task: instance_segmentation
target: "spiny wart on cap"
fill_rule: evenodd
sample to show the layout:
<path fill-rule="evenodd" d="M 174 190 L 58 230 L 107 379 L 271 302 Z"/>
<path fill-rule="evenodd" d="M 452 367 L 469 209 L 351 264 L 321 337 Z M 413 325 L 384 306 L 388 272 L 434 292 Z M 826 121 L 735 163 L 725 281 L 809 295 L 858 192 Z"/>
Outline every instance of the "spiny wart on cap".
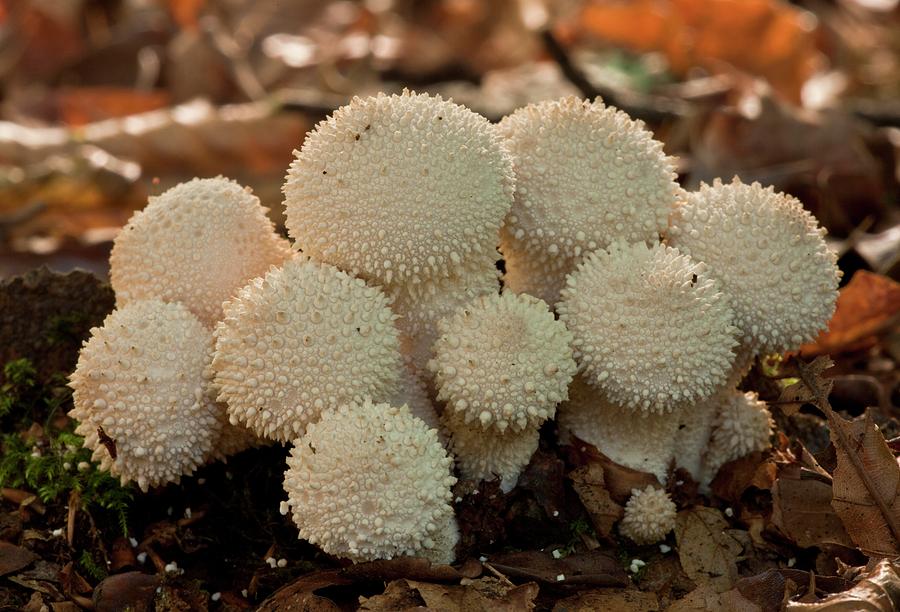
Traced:
<path fill-rule="evenodd" d="M 654 412 L 668 411 L 711 395 L 727 380 L 735 356 L 732 350 L 737 344 L 731 309 L 717 282 L 708 276 L 703 265 L 667 246 L 615 242 L 608 249 L 591 253 L 569 277 L 557 308 L 561 319 L 574 335 L 575 356 L 589 383 L 601 389 L 609 401 L 625 408 Z"/>
<path fill-rule="evenodd" d="M 217 414 L 221 411 L 208 397 L 204 372 L 211 359 L 212 335 L 185 306 L 153 300 L 134 301 L 110 314 L 100 328 L 93 328 L 81 351 L 76 369 L 70 378 L 74 407 L 68 415 L 80 422 L 74 431 L 84 437 L 84 446 L 93 449 L 93 459 L 125 484 L 134 480 L 142 490 L 180 480 L 211 457 L 223 427 Z M 101 439 L 100 428 L 115 444 L 115 459 Z"/>
<path fill-rule="evenodd" d="M 515 202 L 504 227 L 521 253 L 576 258 L 595 250 L 605 248 L 616 239 L 631 242 L 655 241 L 666 226 L 670 209 L 683 193 L 676 180 L 674 160 L 664 154 L 661 143 L 655 140 L 642 122 L 631 119 L 626 113 L 605 105 L 598 99 L 592 102 L 572 96 L 561 99 L 531 104 L 504 118 L 497 127 L 512 155 L 516 179 Z"/>
<path fill-rule="evenodd" d="M 636 543 L 642 545 L 651 544 L 661 541 L 675 526 L 677 511 L 676 506 L 664 489 L 648 486 L 642 490 L 635 489 L 625 506 L 623 519 L 619 522 L 619 529 L 622 534 Z"/>
<path fill-rule="evenodd" d="M 175 186 L 158 196 L 150 197 L 148 205 L 141 211 L 136 212 L 115 239 L 110 259 L 111 283 L 120 307 L 136 300 L 149 299 L 184 303 L 210 330 L 222 316 L 222 304 L 249 280 L 264 273 L 271 265 L 279 265 L 292 255 L 289 243 L 277 235 L 257 197 L 236 182 L 220 176 L 215 178 L 195 179 Z"/>
<path fill-rule="evenodd" d="M 605 400 L 598 390 L 585 382 L 582 376 L 576 376 L 569 390 L 569 400 L 559 407 L 558 426 L 563 438 L 568 433 L 594 446 L 615 463 L 636 470 L 650 473 L 656 476 L 660 483 L 665 484 L 674 453 L 675 438 L 679 423 L 678 414 L 638 411 L 624 409 Z"/>
<path fill-rule="evenodd" d="M 509 428 L 516 431 L 536 427 L 554 415 L 557 404 L 567 398 L 567 389 L 576 369 L 571 347 L 572 335 L 561 322 L 556 320 L 543 301 L 528 295 L 505 292 L 475 299 L 438 323 L 440 335 L 433 348 L 434 357 L 427 366 L 434 375 L 439 400 L 447 402 L 447 408 L 456 411 L 467 424 L 482 428 L 491 428 L 502 432 Z"/>
<path fill-rule="evenodd" d="M 494 129 L 485 118 L 447 99 L 405 91 L 401 94 L 353 99 L 310 132 L 290 167 L 284 186 L 287 226 L 298 247 L 309 256 L 376 283 L 406 283 L 447 276 L 464 261 L 494 251 L 500 223 L 512 205 L 514 183 L 512 163 Z"/>
<path fill-rule="evenodd" d="M 756 183 L 745 185 L 736 176 L 729 185 L 717 180 L 711 185 L 702 184 L 699 190 L 688 194 L 685 202 L 673 211 L 668 234 L 669 243 L 695 259 L 708 264 L 710 274 L 720 281 L 734 311 L 735 325 L 740 329 L 744 342 L 754 347 L 759 354 L 792 350 L 813 339 L 825 328 L 835 309 L 838 283 L 841 276 L 835 253 L 828 248 L 824 240 L 825 231 L 797 199 Z"/>
<path fill-rule="evenodd" d="M 305 435 L 296 442 L 287 461 L 284 483 L 293 517 L 302 538 L 321 547 L 325 552 L 359 562 L 408 555 L 424 556 L 443 561 L 452 560 L 453 528 L 447 523 L 452 520 L 451 487 L 457 481 L 451 474 L 452 461 L 437 438 L 437 433 L 411 414 L 406 407 L 395 407 L 366 401 L 360 404 L 342 405 L 323 414 L 319 421 L 310 425 Z"/>
<path fill-rule="evenodd" d="M 713 423 L 711 435 L 704 458 L 702 483 L 708 485 L 713 479 L 721 466 L 730 461 L 738 459 L 753 452 L 765 450 L 771 446 L 771 438 L 774 427 L 774 422 L 765 402 L 759 400 L 757 394 L 753 392 L 742 393 L 732 390 L 721 395 Z"/>
<path fill-rule="evenodd" d="M 330 266 L 298 257 L 252 281 L 224 306 L 225 318 L 215 328 L 216 345 L 212 367 L 219 400 L 227 403 L 231 418 L 264 437 L 287 443 L 302 435 L 307 424 L 316 420 L 322 412 L 352 401 L 361 401 L 365 398 L 386 399 L 397 391 L 402 367 L 398 335 L 387 299 L 383 292 Z"/>

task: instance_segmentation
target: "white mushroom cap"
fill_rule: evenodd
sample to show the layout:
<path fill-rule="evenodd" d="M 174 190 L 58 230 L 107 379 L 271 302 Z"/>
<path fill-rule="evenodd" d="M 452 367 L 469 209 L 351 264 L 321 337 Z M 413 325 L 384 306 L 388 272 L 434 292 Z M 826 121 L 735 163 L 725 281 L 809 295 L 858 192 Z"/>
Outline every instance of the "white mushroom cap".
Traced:
<path fill-rule="evenodd" d="M 759 354 L 797 349 L 803 342 L 811 341 L 827 324 L 835 309 L 838 282 L 841 274 L 836 265 L 836 256 L 826 245 L 824 238 L 825 230 L 818 227 L 816 219 L 794 198 L 757 184 L 744 185 L 736 177 L 729 185 L 715 180 L 712 186 L 703 184 L 698 191 L 688 194 L 686 202 L 674 211 L 670 222 L 669 243 L 695 259 L 707 263 L 711 275 L 720 280 L 734 311 L 736 326 L 740 329 L 744 342 L 755 347 Z"/>
<path fill-rule="evenodd" d="M 319 546 L 327 553 L 357 561 L 391 558 L 404 555 L 418 555 L 445 558 L 449 539 L 447 522 L 452 519 L 451 488 L 456 480 L 451 474 L 452 461 L 438 440 L 437 434 L 403 407 L 398 408 L 366 401 L 362 404 L 344 405 L 324 413 L 319 421 L 310 425 L 305 435 L 296 442 L 287 461 L 284 484 L 293 518 L 302 537 Z"/>
<path fill-rule="evenodd" d="M 614 462 L 623 466 L 655 475 L 661 484 L 665 484 L 669 468 L 674 456 L 676 431 L 678 427 L 678 414 L 671 414 L 628 410 L 616 406 L 603 399 L 601 393 L 585 382 L 581 376 L 576 376 L 569 390 L 569 401 L 560 406 L 557 420 L 562 439 L 569 433 L 592 445 Z"/>
<path fill-rule="evenodd" d="M 767 449 L 772 445 L 770 440 L 774 427 L 773 420 L 765 402 L 759 400 L 757 394 L 752 392 L 742 393 L 735 390 L 722 395 L 717 405 L 717 410 L 712 428 L 712 432 L 706 452 L 703 471 L 704 475 L 702 482 L 707 485 L 712 481 L 721 466 L 730 461 L 740 458 L 753 452 Z"/>
<path fill-rule="evenodd" d="M 673 159 L 663 153 L 662 144 L 654 139 L 641 122 L 632 120 L 626 113 L 605 105 L 598 99 L 592 102 L 574 97 L 528 105 L 502 120 L 497 127 L 513 157 L 516 180 L 515 202 L 504 227 L 517 243 L 519 252 L 571 258 L 606 247 L 615 240 L 634 242 L 654 241 L 665 230 L 670 210 L 682 193 L 676 181 Z"/>
<path fill-rule="evenodd" d="M 514 182 L 511 161 L 495 131 L 485 118 L 453 102 L 429 95 L 405 91 L 400 95 L 355 98 L 320 124 L 308 136 L 290 167 L 284 187 L 287 227 L 303 253 L 378 283 L 406 283 L 447 276 L 464 261 L 494 251 L 499 228 L 512 203 Z"/>
<path fill-rule="evenodd" d="M 499 477 L 501 491 L 510 492 L 515 486 L 520 474 L 528 464 L 532 456 L 539 446 L 540 435 L 537 428 L 530 428 L 520 431 L 508 431 L 501 433 L 490 430 L 485 431 L 479 426 L 466 425 L 460 415 L 448 409 L 442 416 L 442 421 L 451 434 L 451 450 L 455 456 L 458 469 L 464 478 L 474 480 L 492 480 Z"/>
<path fill-rule="evenodd" d="M 676 506 L 667 493 L 662 489 L 649 485 L 643 490 L 634 489 L 631 496 L 626 504 L 623 517 L 619 524 L 620 533 L 640 545 L 652 544 L 663 540 L 666 536 L 675 526 L 677 511 Z"/>
<path fill-rule="evenodd" d="M 431 538 L 433 545 L 419 553 L 433 563 L 449 565 L 454 562 L 456 556 L 455 549 L 460 539 L 460 534 L 458 522 L 455 516 L 451 515 Z"/>
<path fill-rule="evenodd" d="M 150 299 L 183 303 L 210 329 L 222 318 L 222 304 L 249 280 L 264 273 L 271 265 L 279 265 L 291 255 L 290 244 L 276 233 L 257 197 L 234 181 L 220 177 L 184 182 L 155 197 L 150 197 L 148 205 L 141 211 L 136 212 L 115 239 L 110 259 L 110 277 L 119 308 L 135 300 Z"/>
<path fill-rule="evenodd" d="M 625 408 L 648 411 L 667 411 L 711 395 L 726 381 L 733 363 L 736 329 L 731 323 L 732 312 L 717 283 L 706 274 L 705 267 L 672 248 L 658 244 L 650 247 L 642 243 L 628 245 L 616 241 L 608 250 L 591 253 L 568 278 L 557 308 L 561 319 L 574 334 L 575 356 L 590 383 L 601 389 L 609 401 Z"/>
<path fill-rule="evenodd" d="M 442 428 L 439 417 L 425 384 L 416 373 L 411 364 L 406 363 L 402 370 L 399 384 L 395 393 L 388 401 L 389 405 L 398 406 L 406 405 L 412 414 L 423 421 L 430 428 L 437 429 L 440 436 Z"/>
<path fill-rule="evenodd" d="M 224 306 L 225 318 L 215 328 L 216 348 L 212 365 L 219 401 L 226 402 L 232 420 L 245 425 L 259 435 L 278 441 L 286 442 L 301 436 L 308 423 L 315 421 L 323 411 L 368 397 L 385 400 L 397 391 L 402 365 L 397 331 L 393 322 L 395 317 L 383 292 L 328 265 L 317 263 L 298 257 L 252 281 Z"/>
<path fill-rule="evenodd" d="M 508 428 L 517 431 L 536 427 L 554 415 L 557 404 L 567 398 L 567 389 L 576 369 L 571 347 L 572 335 L 561 322 L 557 321 L 544 302 L 529 295 L 508 292 L 477 298 L 438 323 L 440 335 L 433 348 L 434 358 L 427 365 L 434 375 L 439 400 L 447 402 L 447 409 L 457 411 L 467 425 L 495 429 L 502 433 Z"/>
<path fill-rule="evenodd" d="M 426 363 L 432 358 L 431 349 L 438 337 L 438 321 L 449 315 L 479 296 L 500 293 L 499 274 L 495 264 L 497 254 L 494 250 L 491 254 L 477 258 L 456 269 L 449 277 L 429 280 L 414 284 L 387 285 L 384 289 L 392 300 L 391 308 L 399 317 L 395 323 L 402 334 L 403 350 L 418 373 L 425 374 Z"/>
<path fill-rule="evenodd" d="M 84 446 L 93 449 L 93 460 L 99 461 L 101 468 L 120 478 L 123 484 L 134 480 L 143 491 L 151 487 L 179 481 L 181 476 L 192 472 L 209 458 L 220 436 L 221 424 L 217 417 L 220 410 L 208 397 L 204 372 L 211 357 L 212 335 L 184 305 L 148 300 L 132 302 L 110 314 L 101 327 L 92 329 L 91 337 L 82 348 L 76 369 L 71 376 L 74 407 L 68 414 L 79 422 L 75 432 L 84 437 Z M 98 428 L 115 441 L 115 460 L 100 438 Z"/>

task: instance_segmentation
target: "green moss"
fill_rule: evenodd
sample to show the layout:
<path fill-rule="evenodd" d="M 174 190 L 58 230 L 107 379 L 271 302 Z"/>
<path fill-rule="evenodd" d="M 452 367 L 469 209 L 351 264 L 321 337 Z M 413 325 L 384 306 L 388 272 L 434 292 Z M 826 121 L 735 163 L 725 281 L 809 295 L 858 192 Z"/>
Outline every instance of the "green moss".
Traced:
<path fill-rule="evenodd" d="M 98 582 L 102 580 L 108 576 L 108 572 L 96 561 L 89 550 L 83 550 L 78 561 L 79 566 L 93 579 Z"/>

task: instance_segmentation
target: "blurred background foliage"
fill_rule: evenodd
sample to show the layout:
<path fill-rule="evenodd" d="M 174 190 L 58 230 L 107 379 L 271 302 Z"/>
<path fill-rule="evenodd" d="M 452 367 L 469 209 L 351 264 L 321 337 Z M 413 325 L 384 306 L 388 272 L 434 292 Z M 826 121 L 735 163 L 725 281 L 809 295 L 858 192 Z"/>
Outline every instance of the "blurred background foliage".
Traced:
<path fill-rule="evenodd" d="M 900 278 L 900 214 L 897 206 L 900 139 L 900 13 L 896 0 L 460 0 L 279 1 L 275 0 L 0 0 L 0 279 L 44 263 L 63 272 L 79 265 L 105 276 L 107 256 L 116 231 L 150 196 L 192 176 L 226 175 L 251 186 L 280 222 L 280 188 L 291 154 L 314 124 L 353 96 L 410 88 L 448 95 L 495 120 L 528 102 L 571 94 L 598 96 L 644 120 L 681 160 L 679 171 L 687 188 L 718 176 L 757 180 L 797 195 L 830 231 L 848 275 L 859 268 Z"/>

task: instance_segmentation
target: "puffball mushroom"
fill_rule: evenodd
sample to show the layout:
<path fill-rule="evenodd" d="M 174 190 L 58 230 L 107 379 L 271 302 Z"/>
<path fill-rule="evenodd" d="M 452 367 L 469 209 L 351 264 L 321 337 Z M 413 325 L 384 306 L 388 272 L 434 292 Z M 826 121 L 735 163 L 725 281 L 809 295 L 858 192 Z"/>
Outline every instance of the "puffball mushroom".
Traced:
<path fill-rule="evenodd" d="M 132 301 L 111 313 L 100 327 L 92 330 L 80 353 L 77 366 L 70 378 L 74 407 L 68 415 L 79 422 L 75 432 L 84 437 L 84 445 L 93 450 L 93 460 L 98 461 L 101 468 L 120 478 L 123 485 L 134 480 L 144 492 L 151 487 L 180 481 L 180 477 L 191 473 L 211 456 L 221 433 L 220 410 L 208 397 L 204 372 L 211 358 L 212 334 L 184 305 L 155 300 Z M 114 441 L 114 454 L 101 438 L 100 430 Z"/>
<path fill-rule="evenodd" d="M 182 303 L 210 329 L 222 318 L 222 304 L 249 280 L 264 273 L 271 265 L 279 265 L 291 255 L 290 244 L 276 233 L 257 197 L 236 182 L 220 176 L 215 178 L 195 179 L 175 186 L 158 196 L 149 198 L 149 204 L 141 211 L 136 212 L 115 239 L 110 258 L 110 277 L 119 307 L 136 300 L 151 299 Z"/>
<path fill-rule="evenodd" d="M 666 536 L 675 526 L 677 511 L 675 504 L 664 490 L 648 485 L 644 490 L 634 489 L 624 509 L 624 515 L 619 524 L 619 531 L 625 536 L 640 545 L 652 544 L 663 540 Z"/>
<path fill-rule="evenodd" d="M 310 132 L 288 171 L 284 187 L 287 228 L 303 253 L 376 283 L 415 283 L 429 278 L 448 277 L 463 261 L 495 251 L 498 229 L 512 204 L 514 183 L 512 163 L 493 127 L 481 116 L 447 99 L 405 91 L 400 95 L 354 98 Z"/>
<path fill-rule="evenodd" d="M 562 99 L 531 104 L 504 118 L 497 127 L 512 155 L 516 179 L 515 202 L 504 224 L 503 252 L 507 259 L 507 274 L 514 289 L 528 273 L 517 269 L 520 264 L 535 271 L 550 272 L 552 276 L 540 282 L 549 289 L 555 284 L 560 285 L 584 254 L 606 247 L 614 241 L 639 242 L 655 241 L 665 229 L 671 208 L 683 193 L 676 180 L 674 160 L 664 154 L 661 143 L 655 140 L 642 122 L 633 120 L 624 112 L 605 105 L 598 99 L 592 102 L 571 96 Z M 555 301 L 552 289 L 540 296 Z M 561 261 L 569 261 L 567 269 L 559 270 Z M 556 265 L 546 263 L 555 260 Z"/>
<path fill-rule="evenodd" d="M 753 392 L 742 393 L 738 391 L 731 391 L 721 396 L 712 428 L 712 432 L 704 459 L 702 484 L 708 486 L 722 465 L 756 451 L 765 450 L 771 446 L 770 440 L 774 427 L 774 422 L 765 402 L 759 400 L 757 394 Z"/>
<path fill-rule="evenodd" d="M 665 412 L 711 395 L 726 381 L 733 363 L 737 329 L 731 324 L 732 312 L 717 283 L 707 275 L 705 267 L 673 248 L 658 244 L 649 247 L 643 243 L 629 244 L 615 242 L 608 249 L 591 253 L 568 278 L 557 308 L 560 318 L 573 333 L 575 356 L 588 382 L 601 390 L 609 401 L 624 408 L 649 412 Z"/>
<path fill-rule="evenodd" d="M 212 366 L 219 401 L 227 403 L 230 419 L 248 427 L 260 436 L 287 443 L 302 435 L 307 424 L 316 420 L 323 411 L 368 397 L 383 401 L 397 392 L 402 366 L 398 334 L 387 296 L 380 290 L 331 266 L 298 257 L 252 281 L 224 306 L 224 318 L 215 329 L 216 346 Z"/>
<path fill-rule="evenodd" d="M 669 468 L 674 456 L 676 431 L 678 427 L 678 414 L 674 414 L 629 410 L 612 404 L 603 398 L 600 392 L 585 382 L 582 376 L 576 376 L 569 390 L 569 400 L 560 406 L 557 420 L 562 440 L 569 433 L 592 445 L 614 462 L 623 466 L 655 475 L 661 484 L 665 484 Z"/>
<path fill-rule="evenodd" d="M 407 408 L 373 403 L 368 399 L 360 404 L 342 405 L 323 413 L 319 421 L 309 425 L 304 436 L 296 441 L 287 460 L 284 484 L 293 518 L 299 529 L 300 536 L 331 554 L 359 562 L 405 555 L 430 556 L 445 560 L 453 546 L 452 527 L 451 487 L 457 481 L 451 474 L 452 461 L 437 438 L 437 433 L 411 414 Z"/>
<path fill-rule="evenodd" d="M 440 335 L 433 348 L 434 357 L 428 364 L 438 390 L 437 400 L 446 402 L 447 409 L 457 412 L 467 425 L 504 432 L 509 428 L 515 431 L 536 427 L 555 414 L 556 405 L 567 398 L 567 389 L 576 369 L 571 346 L 572 334 L 557 320 L 544 302 L 528 295 L 507 292 L 478 298 L 437 323 Z"/>
<path fill-rule="evenodd" d="M 514 241 L 508 238 L 505 230 L 501 230 L 500 249 L 505 261 L 504 287 L 514 292 L 532 295 L 552 305 L 558 302 L 560 293 L 565 284 L 567 275 L 573 271 L 581 258 L 570 258 L 559 255 L 551 256 L 544 253 L 527 253 L 518 249 Z"/>
<path fill-rule="evenodd" d="M 792 350 L 813 339 L 825 328 L 835 309 L 838 284 L 841 274 L 836 265 L 836 255 L 824 244 L 825 231 L 797 199 L 758 184 L 744 185 L 736 176 L 729 185 L 717 180 L 711 185 L 702 184 L 698 191 L 688 194 L 685 202 L 673 211 L 668 234 L 669 243 L 695 259 L 707 263 L 712 275 L 721 282 L 734 311 L 735 324 L 740 330 L 744 342 L 754 347 L 759 354 Z"/>
<path fill-rule="evenodd" d="M 520 431 L 506 431 L 502 433 L 491 430 L 484 430 L 478 425 L 467 425 L 458 413 L 448 410 L 442 415 L 442 422 L 451 435 L 450 446 L 460 472 L 464 478 L 474 480 L 487 480 L 500 479 L 500 487 L 503 492 L 509 492 L 514 488 L 521 472 L 528 464 L 532 456 L 539 446 L 540 435 L 537 427 L 530 427 Z"/>

